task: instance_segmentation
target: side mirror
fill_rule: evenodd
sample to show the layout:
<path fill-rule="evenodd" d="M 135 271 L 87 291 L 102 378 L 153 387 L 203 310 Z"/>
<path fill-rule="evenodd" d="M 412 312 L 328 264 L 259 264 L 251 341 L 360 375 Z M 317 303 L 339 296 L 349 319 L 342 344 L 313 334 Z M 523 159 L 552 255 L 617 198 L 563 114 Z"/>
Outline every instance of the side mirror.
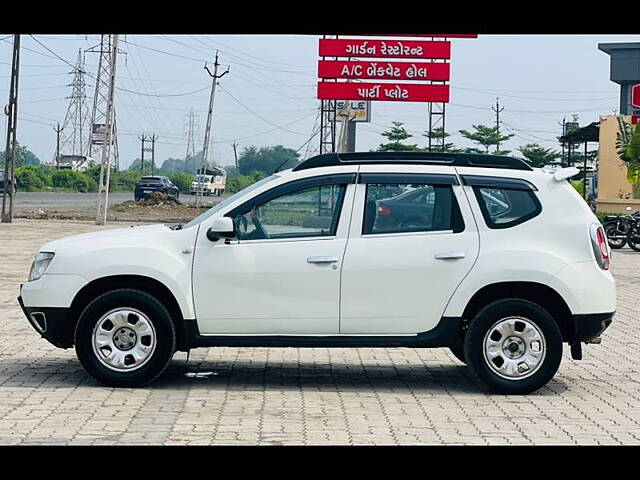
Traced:
<path fill-rule="evenodd" d="M 221 237 L 226 238 L 234 237 L 235 231 L 232 218 L 226 217 L 222 217 L 214 220 L 212 226 L 208 230 L 206 234 L 208 239 L 211 241 L 218 241 Z"/>

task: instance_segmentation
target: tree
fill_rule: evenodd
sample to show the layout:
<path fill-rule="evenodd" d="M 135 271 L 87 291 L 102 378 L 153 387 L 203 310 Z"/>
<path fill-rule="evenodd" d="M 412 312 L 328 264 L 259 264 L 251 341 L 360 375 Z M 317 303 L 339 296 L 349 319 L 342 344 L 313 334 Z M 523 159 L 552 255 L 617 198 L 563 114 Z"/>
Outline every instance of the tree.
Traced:
<path fill-rule="evenodd" d="M 483 153 L 489 153 L 489 148 L 492 146 L 496 146 L 496 154 L 503 155 L 510 153 L 508 150 L 498 150 L 497 148 L 498 144 L 505 142 L 514 136 L 514 134 L 510 134 L 504 135 L 499 133 L 498 127 L 490 127 L 483 125 L 472 125 L 473 130 L 472 132 L 465 130 L 459 130 L 460 134 L 466 138 L 480 145 L 485 149 Z"/>
<path fill-rule="evenodd" d="M 617 131 L 616 150 L 619 157 L 625 164 L 627 168 L 627 179 L 632 186 L 633 198 L 635 199 L 640 198 L 640 128 L 636 125 L 635 127 L 626 122 L 622 116 L 617 116 L 619 130 Z"/>
<path fill-rule="evenodd" d="M 556 162 L 561 157 L 560 153 L 552 149 L 543 148 L 542 146 L 536 143 L 530 143 L 532 144 L 527 144 L 518 148 L 518 150 L 533 167 L 542 167 Z"/>
<path fill-rule="evenodd" d="M 187 172 L 185 162 L 183 159 L 171 158 L 167 158 L 161 165 L 161 170 L 164 172 Z"/>
<path fill-rule="evenodd" d="M 37 165 L 41 164 L 39 158 L 25 146 L 21 144 L 17 143 L 16 146 L 16 152 L 15 167 L 17 168 L 23 166 L 33 165 Z M 0 162 L 4 167 L 5 157 L 5 151 L 0 152 Z"/>
<path fill-rule="evenodd" d="M 404 127 L 402 122 L 396 122 L 394 121 L 390 130 L 385 131 L 381 134 L 388 139 L 391 143 L 380 144 L 377 151 L 416 151 L 420 150 L 417 144 L 408 145 L 401 143 L 402 141 L 412 137 L 412 135 L 408 133 Z"/>
<path fill-rule="evenodd" d="M 277 169 L 282 170 L 295 167 L 299 162 L 299 155 L 295 150 L 278 145 L 273 147 L 263 147 L 259 148 L 252 146 L 244 148 L 238 159 L 238 168 L 241 175 L 250 175 L 255 171 L 264 173 L 266 175 L 272 175 Z"/>
<path fill-rule="evenodd" d="M 439 145 L 442 140 L 443 136 L 445 140 L 443 147 L 441 151 L 449 153 L 457 153 L 463 150 L 456 148 L 453 143 L 447 143 L 446 140 L 450 135 L 449 133 L 445 132 L 443 128 L 439 127 L 440 128 L 433 129 L 431 132 L 427 131 L 422 135 L 428 139 L 431 138 L 433 146 L 434 140 Z M 425 149 L 428 150 L 428 147 Z"/>

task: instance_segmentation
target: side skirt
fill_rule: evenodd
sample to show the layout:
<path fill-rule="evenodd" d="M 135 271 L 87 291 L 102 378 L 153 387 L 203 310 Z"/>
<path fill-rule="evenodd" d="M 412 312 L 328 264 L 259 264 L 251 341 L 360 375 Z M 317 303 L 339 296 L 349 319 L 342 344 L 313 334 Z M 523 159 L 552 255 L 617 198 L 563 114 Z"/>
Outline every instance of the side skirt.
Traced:
<path fill-rule="evenodd" d="M 180 351 L 187 351 L 193 348 L 204 347 L 294 347 L 298 348 L 309 347 L 339 348 L 350 347 L 388 347 L 429 348 L 453 346 L 459 342 L 462 334 L 462 323 L 460 318 L 454 317 L 443 317 L 436 327 L 429 331 L 420 333 L 414 336 L 311 336 L 277 335 L 236 336 L 228 335 L 220 336 L 200 334 L 196 320 L 183 320 L 183 341 L 179 348 Z"/>

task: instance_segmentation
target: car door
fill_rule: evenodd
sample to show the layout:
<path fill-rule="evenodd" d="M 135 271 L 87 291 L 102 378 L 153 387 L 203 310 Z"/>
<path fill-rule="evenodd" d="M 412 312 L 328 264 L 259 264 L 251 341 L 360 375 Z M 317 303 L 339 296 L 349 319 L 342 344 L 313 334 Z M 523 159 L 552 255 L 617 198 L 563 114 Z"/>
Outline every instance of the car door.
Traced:
<path fill-rule="evenodd" d="M 340 333 L 345 334 L 415 334 L 428 331 L 437 325 L 452 294 L 475 262 L 479 247 L 479 237 L 467 200 L 452 167 L 434 166 L 391 167 L 385 171 L 372 165 L 362 165 L 360 172 L 355 198 L 349 239 L 343 263 L 341 295 L 341 318 Z"/>
<path fill-rule="evenodd" d="M 224 214 L 234 219 L 236 237 L 232 240 L 211 242 L 206 236 L 206 229 L 201 226 L 198 236 L 193 268 L 193 293 L 199 330 L 203 334 L 339 334 L 340 268 L 344 253 L 355 186 L 355 173 L 328 175 L 294 181 L 273 188 Z"/>

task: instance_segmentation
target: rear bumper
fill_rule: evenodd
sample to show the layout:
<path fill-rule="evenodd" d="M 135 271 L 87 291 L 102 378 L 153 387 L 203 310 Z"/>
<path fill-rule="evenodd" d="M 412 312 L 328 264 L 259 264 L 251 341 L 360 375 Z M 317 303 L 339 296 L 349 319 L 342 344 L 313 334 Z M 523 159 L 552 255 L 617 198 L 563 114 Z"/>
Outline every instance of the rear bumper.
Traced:
<path fill-rule="evenodd" d="M 69 308 L 51 307 L 29 307 L 25 306 L 21 295 L 17 300 L 24 314 L 31 325 L 41 336 L 57 347 L 66 349 L 72 347 L 74 334 L 73 327 L 73 323 L 67 320 Z"/>
<path fill-rule="evenodd" d="M 573 315 L 573 329 L 574 329 L 572 341 L 569 343 L 580 342 L 588 342 L 600 336 L 610 325 L 612 323 L 615 312 L 611 312 L 609 313 L 587 314 Z"/>

